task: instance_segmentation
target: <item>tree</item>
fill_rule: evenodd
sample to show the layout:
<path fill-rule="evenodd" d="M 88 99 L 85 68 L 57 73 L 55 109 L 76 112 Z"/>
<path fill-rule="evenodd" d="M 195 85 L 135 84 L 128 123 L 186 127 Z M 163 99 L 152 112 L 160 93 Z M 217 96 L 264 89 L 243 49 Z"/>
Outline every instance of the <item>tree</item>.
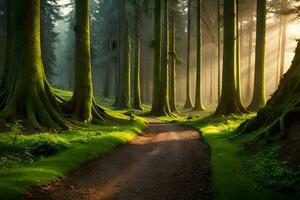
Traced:
<path fill-rule="evenodd" d="M 236 18 L 236 14 L 237 9 L 236 0 L 225 0 L 224 3 L 224 42 L 223 65 L 222 91 L 221 99 L 218 106 L 216 110 L 215 114 L 219 115 L 240 114 L 244 112 L 244 109 L 239 102 L 240 97 L 238 96 L 237 89 L 237 83 L 236 79 L 237 75 L 237 63 L 236 39 L 237 35 L 236 24 L 237 23 Z"/>
<path fill-rule="evenodd" d="M 141 96 L 140 85 L 140 64 L 140 60 L 141 54 L 140 56 L 141 46 L 141 38 L 139 28 L 140 20 L 139 20 L 141 16 L 140 11 L 140 6 L 137 1 L 138 0 L 134 0 L 135 24 L 135 32 L 134 30 L 135 38 L 135 59 L 134 78 L 134 87 L 133 104 L 133 108 L 138 110 L 142 110 Z"/>
<path fill-rule="evenodd" d="M 193 103 L 192 102 L 190 91 L 190 60 L 191 42 L 191 0 L 187 0 L 188 2 L 188 17 L 187 34 L 187 58 L 186 75 L 186 100 L 184 108 L 189 109 L 194 107 Z"/>
<path fill-rule="evenodd" d="M 119 89 L 115 106 L 116 107 L 120 109 L 126 109 L 130 108 L 130 74 L 131 66 L 130 68 L 131 62 L 130 58 L 131 52 L 131 41 L 129 31 L 129 27 L 127 11 L 127 0 L 123 0 L 125 1 L 120 1 L 120 20 L 121 18 L 120 25 L 120 38 L 121 42 L 120 45 L 120 51 L 119 80 Z"/>
<path fill-rule="evenodd" d="M 155 23 L 154 32 L 155 36 L 154 59 L 154 70 L 153 93 L 153 99 L 151 113 L 158 116 L 172 116 L 169 103 L 169 81 L 168 76 L 169 72 L 168 67 L 169 53 L 169 9 L 168 0 L 163 0 L 164 6 L 164 20 L 165 24 L 164 29 L 164 44 L 162 48 L 162 10 L 161 12 L 162 4 L 161 0 L 155 0 Z"/>
<path fill-rule="evenodd" d="M 204 107 L 202 101 L 202 77 L 201 79 L 202 73 L 202 38 L 201 15 L 202 4 L 202 0 L 197 0 L 197 63 L 196 82 L 196 91 L 195 102 L 194 111 L 203 111 L 204 109 Z"/>
<path fill-rule="evenodd" d="M 218 40 L 218 102 L 220 101 L 221 95 L 221 15 L 220 11 L 221 9 L 221 5 L 220 0 L 217 0 L 217 12 L 218 26 L 217 30 Z"/>
<path fill-rule="evenodd" d="M 271 99 L 267 102 L 266 106 L 260 110 L 255 118 L 248 120 L 241 125 L 237 131 L 237 133 L 241 134 L 245 134 L 250 133 L 254 131 L 258 131 L 258 135 L 253 142 L 257 142 L 257 140 L 262 140 L 266 142 L 266 143 L 278 141 L 279 140 L 288 137 L 288 133 L 293 125 L 299 124 L 300 102 L 300 81 L 300 42 L 298 41 L 297 47 L 295 51 L 295 55 L 290 68 L 280 81 L 280 84 L 276 92 L 272 95 Z"/>
<path fill-rule="evenodd" d="M 0 42 L 1 44 L 5 44 L 6 42 L 6 17 L 7 11 L 6 13 L 7 0 L 3 0 L 5 1 L 0 1 Z M 5 46 L 7 45 L 1 45 L 0 48 L 0 69 L 1 75 L 3 70 L 4 65 L 5 51 Z"/>
<path fill-rule="evenodd" d="M 177 107 L 176 94 L 176 61 L 178 60 L 177 56 L 176 47 L 176 14 L 177 4 L 176 0 L 171 0 L 170 7 L 169 19 L 170 23 L 170 38 L 169 36 L 170 43 L 169 41 L 170 47 L 169 53 L 170 59 L 169 58 L 170 70 L 170 80 L 169 84 L 170 88 L 169 95 L 170 108 L 171 112 L 176 113 L 178 113 Z"/>
<path fill-rule="evenodd" d="M 65 119 L 59 107 L 59 104 L 54 93 L 51 88 L 44 73 L 41 55 L 40 30 L 40 0 L 29 0 L 27 1 L 11 0 L 10 4 L 11 20 L 7 23 L 11 23 L 11 50 L 8 56 L 10 61 L 7 70 L 7 77 L 3 81 L 3 85 L 0 98 L 1 107 L 0 118 L 9 121 L 18 117 L 26 119 L 27 123 L 36 129 L 41 129 L 42 127 L 53 128 L 57 129 L 62 128 L 66 129 L 71 126 Z"/>
<path fill-rule="evenodd" d="M 67 102 L 64 108 L 64 112 L 65 112 L 72 116 L 73 119 L 83 122 L 98 122 L 102 121 L 106 114 L 102 108 L 97 105 L 94 99 L 92 82 L 91 65 L 90 38 L 90 31 L 89 0 L 84 1 L 80 0 L 75 0 L 76 12 L 76 24 L 74 28 L 75 34 L 75 84 L 74 93 L 72 98 L 70 102 Z"/>
<path fill-rule="evenodd" d="M 255 67 L 254 88 L 254 91 L 252 101 L 248 108 L 249 111 L 256 111 L 263 107 L 265 105 L 266 101 L 265 77 L 266 55 L 266 11 L 267 13 L 266 4 L 266 0 L 257 0 L 257 21 L 256 42 L 256 46 Z"/>

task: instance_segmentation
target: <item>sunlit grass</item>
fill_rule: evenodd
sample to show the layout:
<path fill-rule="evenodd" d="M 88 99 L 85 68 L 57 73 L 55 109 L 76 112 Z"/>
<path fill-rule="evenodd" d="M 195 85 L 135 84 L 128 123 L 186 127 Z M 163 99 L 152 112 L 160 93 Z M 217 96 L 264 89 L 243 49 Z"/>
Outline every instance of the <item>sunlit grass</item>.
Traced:
<path fill-rule="evenodd" d="M 33 188 L 48 184 L 61 178 L 65 177 L 85 164 L 93 160 L 110 151 L 121 144 L 131 141 L 147 127 L 147 122 L 141 118 L 135 117 L 134 121 L 130 120 L 128 116 L 125 116 L 118 112 L 114 112 L 107 109 L 107 112 L 117 118 L 115 121 L 107 121 L 100 125 L 90 125 L 79 130 L 63 131 L 58 133 L 54 132 L 44 132 L 36 134 L 19 133 L 14 144 L 15 132 L 0 133 L 0 198 L 1 200 L 10 199 L 19 199 L 24 193 Z M 72 93 L 68 91 L 56 90 L 62 98 L 69 99 Z"/>
<path fill-rule="evenodd" d="M 250 137 L 232 140 L 232 136 L 235 129 L 245 120 L 254 116 L 255 115 L 233 116 L 212 116 L 207 114 L 198 115 L 198 118 L 188 119 L 186 117 L 170 118 L 161 118 L 159 119 L 175 122 L 185 126 L 191 127 L 200 131 L 203 135 L 205 142 L 210 146 L 211 154 L 212 178 L 214 199 L 219 200 L 235 200 L 239 199 L 248 200 L 265 200 L 269 199 L 276 200 L 299 199 L 299 197 L 292 196 L 276 193 L 270 189 L 265 188 L 254 180 L 247 169 L 249 163 L 248 161 L 253 158 L 253 156 L 245 152 L 244 144 L 245 140 L 252 138 Z"/>

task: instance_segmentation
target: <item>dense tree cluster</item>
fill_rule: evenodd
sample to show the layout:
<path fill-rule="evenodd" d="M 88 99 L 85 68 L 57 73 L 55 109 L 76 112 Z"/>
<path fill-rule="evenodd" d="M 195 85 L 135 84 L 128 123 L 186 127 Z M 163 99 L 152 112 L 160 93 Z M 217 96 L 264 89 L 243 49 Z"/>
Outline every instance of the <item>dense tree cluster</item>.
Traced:
<path fill-rule="evenodd" d="M 100 122 L 107 116 L 102 108 L 96 104 L 93 93 L 96 92 L 108 98 L 114 97 L 114 107 L 118 109 L 132 109 L 141 110 L 146 102 L 152 104 L 151 113 L 160 116 L 173 116 L 179 113 L 178 96 L 183 95 L 183 108 L 195 111 L 203 111 L 205 102 L 215 103 L 217 98 L 218 105 L 215 114 L 219 115 L 242 114 L 257 111 L 266 105 L 267 97 L 266 81 L 267 61 L 267 53 L 266 42 L 269 18 L 279 21 L 277 61 L 275 77 L 277 86 L 285 70 L 285 56 L 287 28 L 287 21 L 297 8 L 291 1 L 281 0 L 268 1 L 264 0 L 251 1 L 221 0 L 210 1 L 200 0 L 175 0 L 153 1 L 143 0 L 121 1 L 115 0 L 67 1 L 63 5 L 57 0 L 38 1 L 30 0 L 30 3 L 17 5 L 17 1 L 0 1 L 0 39 L 5 48 L 1 48 L 1 62 L 3 74 L 1 97 L 1 118 L 11 120 L 17 116 L 26 118 L 34 128 L 48 127 L 63 128 L 72 126 L 71 120 L 86 122 Z M 73 98 L 68 102 L 55 95 L 49 82 L 54 82 L 58 68 L 68 74 L 67 88 L 74 90 Z M 66 63 L 57 65 L 57 51 L 60 35 L 58 28 L 58 23 L 63 23 L 67 28 L 64 44 Z M 17 25 L 26 19 L 26 25 Z M 23 73 L 32 73 L 28 78 Z M 28 14 L 25 9 L 33 12 Z M 248 97 L 246 102 L 244 96 Z"/>

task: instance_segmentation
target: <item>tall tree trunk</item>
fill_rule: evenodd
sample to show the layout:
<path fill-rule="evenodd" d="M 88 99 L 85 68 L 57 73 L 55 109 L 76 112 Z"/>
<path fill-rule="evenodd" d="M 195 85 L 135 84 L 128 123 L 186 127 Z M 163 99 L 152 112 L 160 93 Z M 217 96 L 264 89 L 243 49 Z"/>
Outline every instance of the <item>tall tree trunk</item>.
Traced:
<path fill-rule="evenodd" d="M 213 79 L 214 75 L 214 71 L 213 69 L 214 67 L 214 62 L 213 64 L 214 58 L 214 48 L 213 41 L 212 41 L 210 53 L 210 101 L 213 106 L 214 102 L 214 79 L 213 81 L 214 77 Z"/>
<path fill-rule="evenodd" d="M 119 109 L 126 109 L 130 108 L 130 69 L 131 61 L 130 63 L 131 47 L 131 43 L 129 31 L 129 27 L 127 11 L 127 0 L 122 0 L 124 1 L 120 1 L 121 7 L 121 42 L 122 40 L 121 48 L 121 52 L 120 71 L 119 76 L 120 74 L 119 94 L 119 98 L 115 106 Z"/>
<path fill-rule="evenodd" d="M 11 21 L 7 22 L 11 24 L 10 29 L 12 30 L 7 33 L 11 33 L 11 51 L 8 56 L 10 61 L 7 73 L 7 77 L 4 84 L 6 88 L 2 88 L 0 98 L 1 107 L 0 118 L 8 120 L 14 119 L 22 117 L 35 129 L 41 129 L 42 127 L 58 129 L 62 128 L 66 129 L 72 126 L 64 118 L 55 95 L 50 86 L 46 78 L 43 68 L 41 56 L 40 29 L 40 0 L 26 0 L 28 1 L 11 0 Z"/>
<path fill-rule="evenodd" d="M 254 22 L 253 19 L 253 15 L 251 12 L 250 16 L 249 21 L 250 19 L 249 36 L 248 34 L 249 39 L 248 42 L 249 40 L 248 49 L 249 47 L 248 52 L 248 81 L 247 85 L 248 91 L 247 96 L 249 100 L 251 97 L 251 87 L 252 83 L 251 85 L 252 65 L 252 55 L 253 45 L 252 47 L 253 43 L 253 26 Z"/>
<path fill-rule="evenodd" d="M 11 0 L 6 0 L 6 38 L 5 51 L 4 68 L 2 74 L 0 90 L 3 90 L 5 87 L 6 80 L 8 76 L 9 68 L 11 60 L 11 50 L 12 52 L 11 45 L 12 35 L 11 22 L 12 16 L 11 9 Z"/>
<path fill-rule="evenodd" d="M 190 91 L 190 58 L 191 40 L 191 0 L 188 0 L 188 20 L 187 37 L 187 58 L 186 75 L 186 100 L 184 108 L 187 109 L 193 108 L 194 106 L 192 102 Z"/>
<path fill-rule="evenodd" d="M 254 88 L 254 92 L 253 96 L 252 101 L 248 108 L 249 111 L 257 111 L 265 105 L 266 101 L 265 77 L 266 55 L 266 11 L 267 13 L 266 6 L 266 0 L 257 0 L 257 21 L 256 42 L 256 47 L 255 68 Z"/>
<path fill-rule="evenodd" d="M 72 98 L 70 102 L 65 105 L 64 111 L 72 116 L 73 119 L 83 122 L 87 123 L 92 122 L 98 122 L 102 121 L 104 116 L 106 116 L 104 110 L 97 105 L 94 99 L 93 92 L 91 64 L 90 41 L 90 29 L 89 0 L 85 1 L 80 0 L 76 0 L 76 24 L 74 28 L 75 34 L 75 84 L 74 93 Z"/>
<path fill-rule="evenodd" d="M 287 16 L 285 15 L 284 15 L 280 17 L 282 17 L 282 31 L 281 44 L 281 48 L 280 62 L 281 60 L 280 67 L 280 78 L 282 77 L 285 71 L 285 57 L 286 43 L 287 27 Z M 282 0 L 282 10 L 285 11 L 286 11 L 288 2 L 288 0 Z"/>
<path fill-rule="evenodd" d="M 194 111 L 203 111 L 204 109 L 204 108 L 202 100 L 202 27 L 201 22 L 202 6 L 202 2 L 201 0 L 197 0 L 197 63 L 196 82 L 196 89 L 195 104 Z"/>
<path fill-rule="evenodd" d="M 169 58 L 170 58 L 169 54 L 170 46 L 169 42 L 170 32 L 169 11 L 169 0 L 164 0 L 164 44 L 162 49 L 164 57 L 162 58 L 161 79 L 161 106 L 160 111 L 161 109 L 161 114 L 159 115 L 168 116 L 172 116 L 172 113 L 170 108 L 169 99 Z"/>
<path fill-rule="evenodd" d="M 154 19 L 154 37 L 155 42 L 154 53 L 154 69 L 153 76 L 154 74 L 153 81 L 153 96 L 151 113 L 155 115 L 159 115 L 160 114 L 161 96 L 161 58 L 162 34 L 161 27 L 162 19 L 162 15 L 161 8 L 162 10 L 161 1 L 159 0 L 155 0 Z"/>
<path fill-rule="evenodd" d="M 170 48 L 169 52 L 170 58 L 170 92 L 169 90 L 170 95 L 169 99 L 171 112 L 176 113 L 178 113 L 176 99 L 176 61 L 177 57 L 176 46 L 176 25 L 175 20 L 176 10 L 175 12 L 176 6 L 176 0 L 171 0 L 170 9 L 170 38 L 169 36 L 170 42 Z"/>
<path fill-rule="evenodd" d="M 117 58 L 115 70 L 115 81 L 116 79 L 115 88 L 115 101 L 113 105 L 111 106 L 115 107 L 119 104 L 120 96 L 120 91 L 121 85 L 120 78 L 121 60 L 121 49 L 122 45 L 121 32 L 121 22 L 122 18 L 121 14 L 122 6 L 122 1 L 120 1 L 116 0 L 116 4 L 118 5 L 118 29 L 118 41 Z"/>
<path fill-rule="evenodd" d="M 135 12 L 135 58 L 134 83 L 133 108 L 138 110 L 142 110 L 141 96 L 140 85 L 140 62 L 141 40 L 139 26 L 140 20 L 139 22 L 140 15 L 140 11 L 139 6 L 136 0 L 134 0 Z"/>
<path fill-rule="evenodd" d="M 242 24 L 242 20 L 240 19 L 239 10 L 239 0 L 235 0 L 237 1 L 237 7 L 236 22 L 237 40 L 236 38 L 237 46 L 237 60 L 236 69 L 237 67 L 236 74 L 236 86 L 237 86 L 236 90 L 237 102 L 240 109 L 243 113 L 247 113 L 247 111 L 242 104 L 241 97 L 241 45 L 242 37 L 241 39 L 242 31 L 243 31 L 242 28 L 243 28 Z M 239 25 L 240 23 L 240 27 Z"/>
<path fill-rule="evenodd" d="M 218 15 L 217 13 L 218 21 L 218 35 L 217 33 L 218 37 L 218 102 L 220 102 L 221 94 L 221 72 L 222 74 L 221 69 L 221 16 L 220 9 L 221 5 L 220 0 L 217 1 L 217 7 L 218 5 L 217 9 Z"/>
<path fill-rule="evenodd" d="M 237 34 L 236 27 L 236 11 L 237 7 L 236 4 L 236 0 L 224 0 L 224 43 L 223 64 L 223 68 L 222 89 L 222 93 L 220 102 L 216 110 L 215 114 L 219 115 L 240 114 L 244 112 L 244 109 L 240 107 L 239 102 L 239 98 L 237 94 L 236 70 L 236 65 L 237 67 L 236 60 L 236 38 Z"/>
<path fill-rule="evenodd" d="M 151 113 L 155 115 L 162 116 L 172 116 L 172 113 L 170 109 L 169 100 L 169 71 L 168 67 L 169 57 L 169 5 L 168 0 L 164 0 L 164 23 L 165 21 L 164 28 L 164 44 L 162 48 L 162 41 L 161 28 L 162 24 L 161 5 L 161 1 L 155 0 L 155 58 L 154 79 L 153 86 L 154 90 L 152 110 Z M 162 59 L 162 54 L 164 56 Z M 159 81 L 158 83 L 155 81 Z"/>
<path fill-rule="evenodd" d="M 280 58 L 282 50 L 281 48 L 282 36 L 282 25 L 283 19 L 282 21 L 282 16 L 280 16 L 279 26 L 278 33 L 278 41 L 277 58 L 277 63 L 276 80 L 276 88 L 279 84 L 279 82 L 282 75 L 281 72 L 281 60 Z"/>

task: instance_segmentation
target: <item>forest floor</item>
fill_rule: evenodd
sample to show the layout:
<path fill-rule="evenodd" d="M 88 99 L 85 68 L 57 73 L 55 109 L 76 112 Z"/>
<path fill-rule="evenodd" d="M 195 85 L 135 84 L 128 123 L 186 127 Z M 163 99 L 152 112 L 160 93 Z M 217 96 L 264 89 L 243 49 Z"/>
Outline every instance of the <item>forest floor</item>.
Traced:
<path fill-rule="evenodd" d="M 35 132 L 24 130 L 21 123 L 15 123 L 11 124 L 8 131 L 0 133 L 0 200 L 11 200 L 19 198 L 29 191 L 42 186 L 50 184 L 62 178 L 67 177 L 71 173 L 79 169 L 84 165 L 110 152 L 114 149 L 123 144 L 133 140 L 146 129 L 148 125 L 145 119 L 137 117 L 133 120 L 126 116 L 114 111 L 106 110 L 109 114 L 115 117 L 114 121 L 106 120 L 102 125 L 93 125 L 89 124 L 74 130 L 64 131 L 56 131 L 52 130 L 39 132 Z M 67 91 L 57 90 L 58 94 L 66 99 L 70 99 L 72 93 Z"/>
<path fill-rule="evenodd" d="M 141 199 L 145 200 L 152 199 L 168 199 L 172 200 L 181 199 L 187 199 L 191 200 L 196 199 L 212 199 L 210 164 L 210 155 L 208 146 L 204 143 L 200 134 L 196 131 L 177 125 L 150 119 L 150 125 L 144 134 L 128 144 L 121 147 L 109 154 L 91 163 L 67 178 L 47 187 L 43 188 L 28 195 L 25 199 L 56 199 L 60 200 L 77 199 L 130 199 L 134 200 Z"/>

